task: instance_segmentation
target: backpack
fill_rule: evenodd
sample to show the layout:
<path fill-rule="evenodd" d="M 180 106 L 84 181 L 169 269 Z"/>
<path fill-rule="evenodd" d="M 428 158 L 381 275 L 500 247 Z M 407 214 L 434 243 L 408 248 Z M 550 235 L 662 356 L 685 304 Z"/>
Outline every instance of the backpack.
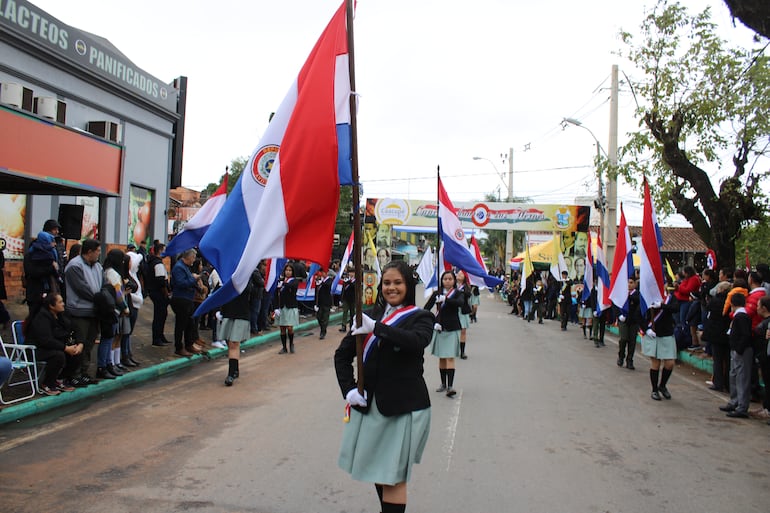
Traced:
<path fill-rule="evenodd" d="M 101 320 L 113 319 L 117 322 L 116 310 L 117 306 L 115 293 L 115 289 L 110 284 L 104 284 L 101 289 L 94 294 L 94 305 L 97 318 Z"/>

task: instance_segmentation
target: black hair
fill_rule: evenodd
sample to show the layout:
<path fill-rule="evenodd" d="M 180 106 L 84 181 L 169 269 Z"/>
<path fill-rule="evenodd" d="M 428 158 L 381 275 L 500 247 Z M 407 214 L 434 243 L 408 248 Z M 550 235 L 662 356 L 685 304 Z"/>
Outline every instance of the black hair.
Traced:
<path fill-rule="evenodd" d="M 83 241 L 81 245 L 81 255 L 84 254 L 89 253 L 99 248 L 101 244 L 98 240 L 88 238 Z"/>
<path fill-rule="evenodd" d="M 712 269 L 708 268 L 703 270 L 703 275 L 708 277 L 716 282 L 717 276 L 716 272 Z"/>
<path fill-rule="evenodd" d="M 121 249 L 115 248 L 108 252 L 106 256 L 103 265 L 104 270 L 112 268 L 122 276 L 125 267 L 124 262 L 125 253 Z"/>
<path fill-rule="evenodd" d="M 749 281 L 761 285 L 763 281 L 761 276 L 758 272 L 754 271 L 753 271 L 749 273 L 748 278 L 749 276 Z"/>
<path fill-rule="evenodd" d="M 743 307 L 746 303 L 746 298 L 743 294 L 739 293 L 736 293 L 731 296 L 730 300 L 730 304 L 733 306 Z"/>
<path fill-rule="evenodd" d="M 381 269 L 383 276 L 387 270 L 394 269 L 402 275 L 406 285 L 406 295 L 404 301 L 404 306 L 412 306 L 416 304 L 416 295 L 415 291 L 417 282 L 411 269 L 407 263 L 403 260 L 394 260 L 388 263 Z M 381 306 L 385 306 L 385 301 L 382 294 L 382 282 L 378 285 L 377 304 Z"/>

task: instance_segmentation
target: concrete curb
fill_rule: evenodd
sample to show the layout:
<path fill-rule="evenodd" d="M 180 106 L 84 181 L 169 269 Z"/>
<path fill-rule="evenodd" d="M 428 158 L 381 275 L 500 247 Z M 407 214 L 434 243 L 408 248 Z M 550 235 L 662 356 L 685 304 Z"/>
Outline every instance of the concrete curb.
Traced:
<path fill-rule="evenodd" d="M 695 357 L 688 351 L 678 351 L 678 359 L 684 363 L 708 373 L 713 374 L 713 362 L 711 358 L 703 359 Z M 607 326 L 606 330 L 619 337 L 619 330 L 613 326 Z M 637 335 L 637 343 L 641 345 L 641 338 Z"/>
<path fill-rule="evenodd" d="M 0 412 L 0 425 L 16 422 L 28 417 L 46 412 L 91 398 L 95 398 L 140 383 L 155 379 L 204 362 L 226 356 L 228 350 L 224 348 L 213 348 L 204 355 L 197 355 L 185 358 L 180 358 L 148 367 L 140 368 L 113 380 L 103 380 L 97 385 L 93 385 L 55 396 L 39 396 L 24 402 L 6 407 Z M 280 330 L 274 330 L 266 334 L 246 340 L 240 346 L 245 349 L 258 346 L 280 338 Z M 317 321 L 314 319 L 300 324 L 296 331 L 301 332 L 317 327 Z M 330 315 L 329 322 L 330 326 L 342 317 L 342 312 Z"/>

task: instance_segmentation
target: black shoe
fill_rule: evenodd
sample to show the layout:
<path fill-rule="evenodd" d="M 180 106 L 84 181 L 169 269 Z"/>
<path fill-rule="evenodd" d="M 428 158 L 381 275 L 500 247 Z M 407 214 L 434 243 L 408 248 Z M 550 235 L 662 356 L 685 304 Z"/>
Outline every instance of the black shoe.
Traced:
<path fill-rule="evenodd" d="M 91 385 L 98 384 L 99 380 L 90 376 L 86 374 L 82 374 L 79 379 L 82 382 L 87 384 L 85 385 Z"/>
<path fill-rule="evenodd" d="M 345 326 L 343 325 L 339 330 L 339 332 L 345 333 L 347 331 Z"/>
<path fill-rule="evenodd" d="M 106 368 L 98 368 L 96 374 L 97 378 L 104 379 L 115 379 L 118 377 L 117 376 L 113 374 Z"/>
<path fill-rule="evenodd" d="M 106 368 L 108 371 L 110 373 L 117 377 L 123 375 L 123 372 L 113 364 L 108 364 Z"/>
<path fill-rule="evenodd" d="M 168 341 L 154 341 L 153 343 L 152 341 L 152 346 L 159 347 L 164 347 L 170 344 L 169 343 Z"/>
<path fill-rule="evenodd" d="M 659 401 L 661 401 L 661 397 L 658 391 L 653 391 L 651 394 L 651 398 L 654 400 Z"/>
<path fill-rule="evenodd" d="M 288 352 L 286 347 L 283 347 L 279 352 L 278 354 L 287 354 Z"/>
<path fill-rule="evenodd" d="M 732 412 L 736 410 L 736 406 L 729 404 L 725 404 L 727 405 L 720 406 L 719 409 L 720 410 L 724 412 Z"/>
<path fill-rule="evenodd" d="M 464 354 L 459 357 L 464 360 L 468 358 L 467 355 Z"/>
<path fill-rule="evenodd" d="M 629 370 L 635 370 L 635 368 L 633 362 L 630 360 L 629 359 L 626 363 L 626 368 Z M 664 396 L 665 398 L 665 394 L 664 392 Z M 662 393 L 662 388 L 661 391 Z M 667 398 L 669 398 L 668 396 Z"/>
<path fill-rule="evenodd" d="M 135 360 L 132 355 L 129 355 L 126 361 L 130 361 L 133 365 L 135 367 L 137 367 L 141 365 L 141 363 Z"/>
<path fill-rule="evenodd" d="M 660 386 L 659 389 L 660 394 L 667 400 L 669 400 L 671 399 L 671 395 L 665 386 Z"/>
<path fill-rule="evenodd" d="M 749 416 L 747 412 L 740 411 L 736 410 L 725 413 L 727 414 L 726 415 L 726 416 L 732 418 L 749 418 Z"/>
<path fill-rule="evenodd" d="M 85 379 L 81 377 L 77 377 L 66 380 L 64 382 L 73 387 L 80 388 L 88 386 L 91 383 L 89 383 L 83 380 Z"/>
<path fill-rule="evenodd" d="M 225 380 L 224 382 L 225 386 L 232 386 L 234 382 L 235 378 L 236 377 L 232 375 L 228 375 Z"/>
<path fill-rule="evenodd" d="M 122 365 L 128 368 L 132 368 L 137 367 L 137 363 L 136 365 L 128 356 L 125 356 L 121 357 L 121 365 Z"/>
<path fill-rule="evenodd" d="M 617 366 L 622 367 L 624 362 L 624 359 L 622 357 L 618 357 L 617 362 Z"/>
<path fill-rule="evenodd" d="M 448 387 L 446 391 L 446 396 L 451 398 L 452 397 L 456 395 L 456 391 L 451 387 Z"/>
<path fill-rule="evenodd" d="M 711 385 L 713 386 L 709 386 L 708 389 L 715 391 L 722 392 L 723 390 L 722 388 Z"/>
<path fill-rule="evenodd" d="M 124 374 L 130 371 L 127 365 L 124 365 L 122 361 L 121 363 L 115 364 L 114 367 L 122 373 Z"/>

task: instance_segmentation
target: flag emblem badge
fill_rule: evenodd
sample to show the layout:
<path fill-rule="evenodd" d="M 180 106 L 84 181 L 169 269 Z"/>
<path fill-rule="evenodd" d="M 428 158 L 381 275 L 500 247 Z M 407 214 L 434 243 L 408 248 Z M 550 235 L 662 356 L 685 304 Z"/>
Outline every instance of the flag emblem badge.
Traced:
<path fill-rule="evenodd" d="M 252 174 L 255 180 L 262 186 L 266 186 L 273 164 L 275 161 L 279 149 L 279 145 L 267 145 L 260 149 L 256 154 L 253 161 L 252 170 Z"/>
<path fill-rule="evenodd" d="M 455 230 L 454 235 L 455 239 L 459 241 L 463 241 L 464 243 L 465 236 L 464 238 L 464 233 L 462 229 L 463 228 L 459 228 Z"/>

